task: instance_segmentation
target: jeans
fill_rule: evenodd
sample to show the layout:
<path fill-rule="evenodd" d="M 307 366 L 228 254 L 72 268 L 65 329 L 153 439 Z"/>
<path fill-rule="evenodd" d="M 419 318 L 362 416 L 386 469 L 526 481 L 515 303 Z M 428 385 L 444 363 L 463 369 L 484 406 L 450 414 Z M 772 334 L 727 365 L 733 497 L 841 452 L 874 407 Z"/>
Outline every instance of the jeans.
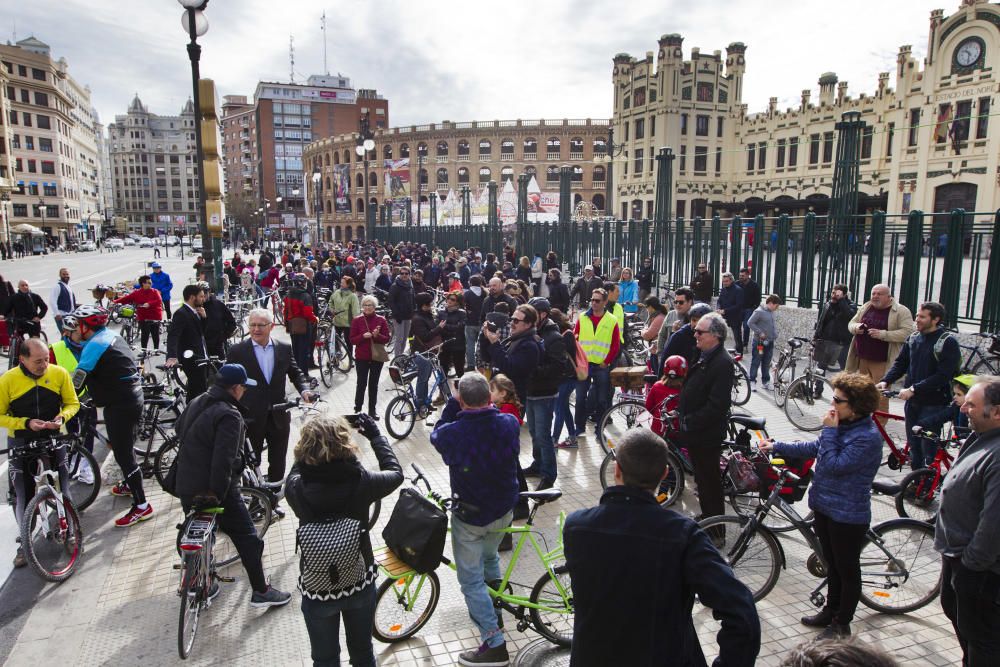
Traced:
<path fill-rule="evenodd" d="M 750 344 L 751 338 L 751 334 L 748 321 L 755 309 L 756 308 L 748 308 L 743 310 L 741 333 L 741 340 L 745 344 Z"/>
<path fill-rule="evenodd" d="M 465 364 L 466 370 L 475 370 L 475 354 L 476 346 L 481 326 L 471 326 L 465 325 Z"/>
<path fill-rule="evenodd" d="M 411 322 L 408 318 L 407 320 L 400 321 L 392 320 L 391 323 L 393 327 L 393 348 L 392 355 L 393 357 L 402 355 L 405 351 L 410 330 Z"/>
<path fill-rule="evenodd" d="M 485 526 L 475 526 L 453 517 L 451 539 L 458 580 L 470 615 L 481 633 L 481 641 L 493 648 L 504 644 L 503 632 L 498 626 L 498 618 L 485 582 L 500 579 L 501 575 L 498 547 L 504 533 L 498 531 L 508 527 L 512 520 L 512 512 L 508 512 L 500 518 Z"/>
<path fill-rule="evenodd" d="M 268 584 L 263 573 L 262 556 L 265 544 L 258 535 L 248 510 L 240 495 L 238 485 L 233 484 L 221 504 L 225 511 L 217 516 L 219 529 L 229 537 L 238 553 L 253 591 L 262 592 L 267 590 Z M 192 497 L 181 497 L 183 511 L 188 512 L 192 505 Z"/>
<path fill-rule="evenodd" d="M 576 390 L 578 382 L 574 377 L 563 382 L 560 386 L 555 405 L 554 418 L 554 423 L 552 435 L 553 441 L 558 441 L 562 431 L 564 424 L 571 440 L 575 440 L 577 433 L 576 434 L 575 422 L 569 406 L 569 397 L 572 392 Z"/>
<path fill-rule="evenodd" d="M 416 387 L 416 396 L 418 409 L 427 403 L 428 395 L 429 380 L 432 370 L 432 365 L 431 361 L 420 355 L 414 354 L 411 359 L 417 370 Z"/>
<path fill-rule="evenodd" d="M 851 622 L 860 599 L 861 589 L 861 567 L 859 561 L 868 526 L 863 524 L 849 524 L 836 521 L 817 511 L 815 515 L 815 530 L 821 546 L 828 573 L 826 608 L 832 610 L 836 622 L 845 625 Z"/>
<path fill-rule="evenodd" d="M 987 571 L 973 571 L 965 567 L 958 558 L 943 557 L 940 600 L 943 611 L 952 623 L 963 652 L 962 665 L 966 667 L 979 667 L 992 664 L 1000 650 L 1000 575 Z"/>
<path fill-rule="evenodd" d="M 362 412 L 366 386 L 368 394 L 368 414 L 374 417 L 377 413 L 377 394 L 379 378 L 383 363 L 357 359 L 356 363 L 357 381 L 355 399 L 355 412 Z"/>
<path fill-rule="evenodd" d="M 764 341 L 762 347 L 762 352 L 758 352 L 759 341 L 752 341 L 751 346 L 752 358 L 749 375 L 752 382 L 756 380 L 758 368 L 760 368 L 762 381 L 766 384 L 770 382 L 770 367 L 774 349 L 773 341 Z"/>
<path fill-rule="evenodd" d="M 584 433 L 588 416 L 593 416 L 596 420 L 611 406 L 610 367 L 601 367 L 592 363 L 589 366 L 587 379 L 578 383 L 576 401 L 576 427 L 577 435 Z"/>
<path fill-rule="evenodd" d="M 339 636 L 341 615 L 343 619 L 350 662 L 355 667 L 374 667 L 376 663 L 371 641 L 376 599 L 376 586 L 372 584 L 364 589 L 344 598 L 322 601 L 303 596 L 301 608 L 310 640 L 313 665 L 317 667 L 337 667 L 341 664 Z"/>
<path fill-rule="evenodd" d="M 936 448 L 923 437 L 913 433 L 913 426 L 922 426 L 932 421 L 937 415 L 943 406 L 931 405 L 923 405 L 908 399 L 904 404 L 904 411 L 905 425 L 910 452 L 911 470 L 926 468 L 936 454 Z"/>
<path fill-rule="evenodd" d="M 557 477 L 557 470 L 553 439 L 551 435 L 556 398 L 528 398 L 526 402 L 526 418 L 531 436 L 532 442 L 533 465 L 539 469 L 543 480 L 554 482 Z"/>

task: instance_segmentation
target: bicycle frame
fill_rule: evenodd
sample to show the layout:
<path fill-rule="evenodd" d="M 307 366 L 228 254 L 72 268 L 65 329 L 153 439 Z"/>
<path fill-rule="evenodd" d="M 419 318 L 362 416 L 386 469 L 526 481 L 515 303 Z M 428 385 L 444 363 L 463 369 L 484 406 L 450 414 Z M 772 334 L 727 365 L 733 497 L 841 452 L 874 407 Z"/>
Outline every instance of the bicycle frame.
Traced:
<path fill-rule="evenodd" d="M 872 419 L 883 439 L 889 447 L 890 453 L 883 465 L 887 465 L 891 470 L 899 470 L 910 461 L 908 441 L 901 451 L 887 431 L 882 420 L 905 422 L 904 416 L 881 411 L 875 411 L 872 415 Z"/>

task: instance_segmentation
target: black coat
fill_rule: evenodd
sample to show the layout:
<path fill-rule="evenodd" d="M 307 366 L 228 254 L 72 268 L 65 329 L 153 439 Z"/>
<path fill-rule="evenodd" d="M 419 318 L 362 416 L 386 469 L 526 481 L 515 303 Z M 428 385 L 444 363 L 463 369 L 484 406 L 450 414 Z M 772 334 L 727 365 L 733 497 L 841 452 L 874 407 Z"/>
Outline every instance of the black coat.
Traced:
<path fill-rule="evenodd" d="M 415 310 L 414 292 L 410 281 L 405 282 L 398 277 L 392 284 L 388 291 L 387 304 L 391 311 L 391 316 L 396 322 L 400 322 L 411 319 Z"/>
<path fill-rule="evenodd" d="M 30 320 L 35 317 L 44 318 L 48 311 L 48 308 L 41 297 L 33 292 L 24 293 L 16 291 L 7 301 L 3 314 L 7 317 L 12 317 L 21 320 Z M 8 332 L 13 334 L 13 330 Z"/>
<path fill-rule="evenodd" d="M 356 519 L 367 525 L 371 503 L 388 495 L 402 483 L 404 477 L 398 461 L 384 436 L 379 436 L 369 442 L 379 463 L 380 471 L 368 471 L 356 459 L 336 460 L 320 465 L 311 465 L 300 462 L 294 464 L 285 483 L 285 497 L 301 523 L 316 522 L 335 517 L 348 517 Z M 361 537 L 361 553 L 367 565 L 374 563 L 370 538 L 367 530 Z"/>
<path fill-rule="evenodd" d="M 708 271 L 696 274 L 691 281 L 690 286 L 694 293 L 696 301 L 700 301 L 706 303 L 710 303 L 713 293 L 713 277 Z"/>
<path fill-rule="evenodd" d="M 483 349 L 484 358 L 488 359 L 496 372 L 503 373 L 513 382 L 519 400 L 523 405 L 528 395 L 528 384 L 539 365 L 543 352 L 541 342 L 534 332 L 529 331 L 489 345 Z"/>
<path fill-rule="evenodd" d="M 706 445 L 718 444 L 724 436 L 732 403 L 732 390 L 734 374 L 733 360 L 723 344 L 719 344 L 704 360 L 700 359 L 689 369 L 679 396 L 678 409 L 681 416 L 681 428 Z"/>
<path fill-rule="evenodd" d="M 496 304 L 502 302 L 507 304 L 509 308 L 508 316 L 512 315 L 518 304 L 514 298 L 504 293 L 497 297 L 493 297 L 487 293 L 482 305 L 480 312 L 480 322 L 486 321 L 486 316 L 490 313 L 494 312 Z"/>
<path fill-rule="evenodd" d="M 661 368 L 663 360 L 673 355 L 678 355 L 684 357 L 688 362 L 689 367 L 693 365 L 698 359 L 700 352 L 696 346 L 696 340 L 690 323 L 684 325 L 670 336 L 662 354 L 659 355 Z"/>
<path fill-rule="evenodd" d="M 482 307 L 486 293 L 484 289 L 478 295 L 470 289 L 466 289 L 463 296 L 464 300 L 464 308 L 467 314 L 466 323 L 467 326 L 480 326 L 482 323 Z"/>
<path fill-rule="evenodd" d="M 691 617 L 695 595 L 722 624 L 718 634 L 719 664 L 738 667 L 752 667 L 760 648 L 760 623 L 750 591 L 736 577 L 696 522 L 674 511 L 661 508 L 650 493 L 629 487 L 615 486 L 604 491 L 599 506 L 574 512 L 565 521 L 564 538 L 566 565 L 572 581 L 575 614 L 571 664 L 575 667 L 604 667 L 608 665 L 700 667 L 707 664 Z"/>
<path fill-rule="evenodd" d="M 205 320 L 192 310 L 185 304 L 176 309 L 172 315 L 167 333 L 167 358 L 180 359 L 185 366 L 191 365 L 184 360 L 184 352 L 188 350 L 194 353 L 194 358 L 204 358 L 206 345 L 204 336 Z"/>
<path fill-rule="evenodd" d="M 560 385 L 572 375 L 575 375 L 575 356 L 572 364 L 567 352 L 566 343 L 556 323 L 547 319 L 544 324 L 536 331 L 542 342 L 542 355 L 537 367 L 527 383 L 527 397 L 552 397 L 557 395 Z"/>
<path fill-rule="evenodd" d="M 237 363 L 243 365 L 249 377 L 258 383 L 256 387 L 248 386 L 240 402 L 250 416 L 248 427 L 253 435 L 258 435 L 262 438 L 267 422 L 267 415 L 272 405 L 286 402 L 286 379 L 292 383 L 298 393 L 310 390 L 309 380 L 295 362 L 290 345 L 273 339 L 274 347 L 274 366 L 270 384 L 266 382 L 253 349 L 253 341 L 248 338 L 231 347 L 227 356 L 227 363 Z M 277 424 L 287 427 L 290 423 L 290 415 L 288 411 L 273 412 L 273 419 Z"/>
<path fill-rule="evenodd" d="M 547 282 L 549 293 L 548 299 L 552 308 L 557 308 L 564 314 L 568 314 L 571 299 L 570 296 L 568 286 L 564 284 L 560 279 L 556 281 Z"/>
<path fill-rule="evenodd" d="M 760 306 L 762 298 L 761 286 L 751 279 L 748 279 L 746 283 L 738 283 L 741 287 L 743 291 L 743 310 L 753 310 Z"/>
<path fill-rule="evenodd" d="M 177 479 L 175 492 L 178 497 L 189 499 L 198 495 L 213 495 L 221 501 L 229 492 L 231 485 L 239 482 L 243 467 L 241 454 L 245 436 L 245 425 L 241 409 L 235 399 L 222 387 L 215 385 L 192 401 L 176 421 L 175 428 L 180 443 L 177 455 Z"/>
<path fill-rule="evenodd" d="M 575 296 L 578 298 L 578 303 L 581 309 L 585 310 L 590 307 L 590 301 L 594 289 L 603 288 L 603 281 L 595 275 L 588 281 L 582 276 L 577 280 L 570 294 L 571 298 Z"/>
<path fill-rule="evenodd" d="M 459 308 L 452 311 L 445 309 L 439 310 L 437 314 L 437 323 L 444 322 L 444 327 L 440 329 L 442 337 L 445 341 L 442 349 L 452 351 L 465 349 L 465 339 L 466 313 L 464 309 Z"/>
<path fill-rule="evenodd" d="M 856 307 L 845 297 L 835 302 L 831 300 L 824 305 L 819 314 L 814 337 L 819 340 L 830 341 L 844 345 L 850 342 L 852 337 L 848 327 L 850 321 L 856 313 Z"/>
<path fill-rule="evenodd" d="M 225 355 L 225 342 L 232 335 L 236 328 L 235 318 L 227 306 L 213 294 L 206 301 L 204 305 L 206 316 L 204 323 L 204 334 L 207 351 L 211 355 L 221 357 Z"/>

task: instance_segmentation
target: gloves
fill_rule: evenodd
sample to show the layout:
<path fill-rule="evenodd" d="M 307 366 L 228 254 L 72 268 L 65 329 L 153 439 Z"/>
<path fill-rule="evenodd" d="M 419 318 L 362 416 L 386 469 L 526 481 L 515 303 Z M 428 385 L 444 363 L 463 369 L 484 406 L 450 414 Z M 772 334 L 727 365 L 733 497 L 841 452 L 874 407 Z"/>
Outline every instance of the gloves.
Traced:
<path fill-rule="evenodd" d="M 381 432 L 377 424 L 369 415 L 361 413 L 357 415 L 356 427 L 369 441 L 382 436 Z"/>

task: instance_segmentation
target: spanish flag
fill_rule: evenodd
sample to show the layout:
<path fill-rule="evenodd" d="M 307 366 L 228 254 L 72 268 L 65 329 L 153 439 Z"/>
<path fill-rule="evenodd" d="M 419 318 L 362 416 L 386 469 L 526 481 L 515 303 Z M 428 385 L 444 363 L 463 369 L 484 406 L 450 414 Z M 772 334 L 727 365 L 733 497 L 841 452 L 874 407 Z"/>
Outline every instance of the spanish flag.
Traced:
<path fill-rule="evenodd" d="M 934 133 L 936 143 L 943 143 L 947 141 L 950 121 L 952 117 L 952 105 L 949 103 L 940 106 Z"/>

